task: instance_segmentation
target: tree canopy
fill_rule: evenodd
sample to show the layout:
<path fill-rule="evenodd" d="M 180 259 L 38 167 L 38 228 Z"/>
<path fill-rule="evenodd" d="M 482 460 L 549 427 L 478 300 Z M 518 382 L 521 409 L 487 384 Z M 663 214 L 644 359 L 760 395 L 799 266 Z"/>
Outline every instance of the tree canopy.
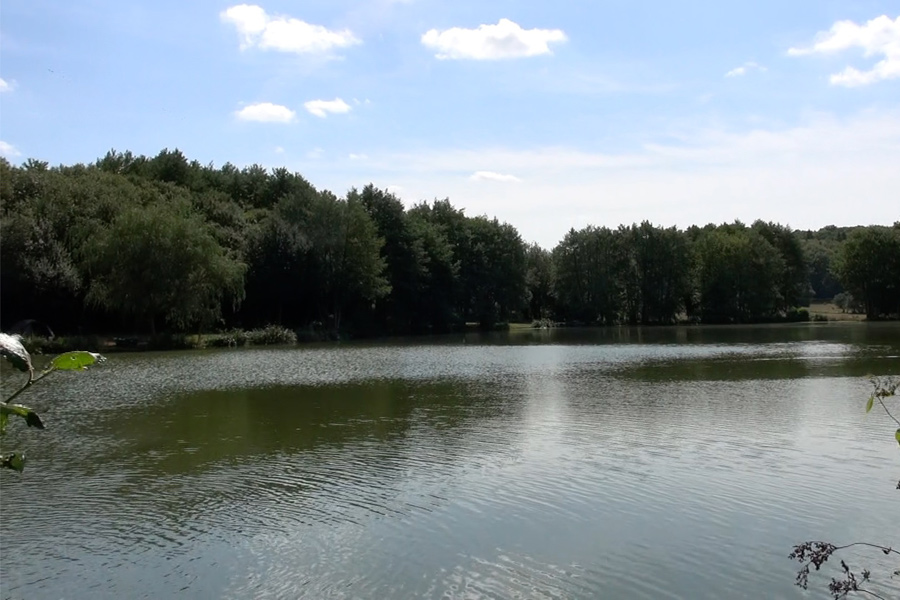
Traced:
<path fill-rule="evenodd" d="M 191 331 L 276 324 L 295 329 L 314 326 L 356 336 L 451 331 L 471 321 L 488 329 L 502 322 L 528 319 L 603 324 L 665 324 L 683 320 L 736 323 L 779 320 L 814 298 L 840 297 L 847 306 L 863 305 L 870 319 L 896 316 L 900 310 L 900 225 L 794 231 L 785 225 L 763 221 L 689 227 L 686 231 L 645 222 L 613 228 L 593 226 L 570 230 L 553 249 L 526 243 L 514 226 L 487 215 L 468 215 L 445 198 L 406 206 L 393 194 L 369 184 L 340 197 L 283 168 L 203 165 L 167 148 L 154 157 L 111 151 L 94 163 L 52 167 L 35 159 L 16 166 L 0 158 L 0 298 L 4 325 L 31 318 L 52 322 L 56 331 L 128 332 Z"/>

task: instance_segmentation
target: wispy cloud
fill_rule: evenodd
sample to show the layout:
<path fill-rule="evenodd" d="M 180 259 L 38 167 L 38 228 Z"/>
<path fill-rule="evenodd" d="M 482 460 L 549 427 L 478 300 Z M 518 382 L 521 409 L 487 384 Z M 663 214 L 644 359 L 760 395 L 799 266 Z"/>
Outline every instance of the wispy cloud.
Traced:
<path fill-rule="evenodd" d="M 474 181 L 489 181 L 511 183 L 517 183 L 521 181 L 518 177 L 508 174 L 503 174 L 490 171 L 477 171 L 469 178 Z"/>
<path fill-rule="evenodd" d="M 230 7 L 221 13 L 220 17 L 223 21 L 234 25 L 241 37 L 241 50 L 256 47 L 260 49 L 302 54 L 307 53 L 327 53 L 333 49 L 351 46 L 362 42 L 349 30 L 332 30 L 320 25 L 310 24 L 302 20 L 286 16 L 271 16 L 261 7 L 257 5 L 240 4 Z"/>
<path fill-rule="evenodd" d="M 812 47 L 793 47 L 788 50 L 789 56 L 800 56 L 821 53 L 834 53 L 857 47 L 862 48 L 866 57 L 881 56 L 885 57 L 866 72 L 849 66 L 842 71 L 831 75 L 830 84 L 851 87 L 863 86 L 880 81 L 900 77 L 900 15 L 894 21 L 885 14 L 860 25 L 850 20 L 834 22 L 830 30 L 818 33 Z"/>
<path fill-rule="evenodd" d="M 13 157 L 20 156 L 21 152 L 16 148 L 12 145 L 4 141 L 0 140 L 0 156 L 9 157 Z"/>
<path fill-rule="evenodd" d="M 350 153 L 348 157 L 351 160 L 367 160 L 369 157 L 365 154 Z"/>
<path fill-rule="evenodd" d="M 235 112 L 235 116 L 240 120 L 257 122 L 272 123 L 291 123 L 296 117 L 296 112 L 284 106 L 267 102 L 262 102 L 249 105 Z"/>
<path fill-rule="evenodd" d="M 900 111 L 866 111 L 846 118 L 828 114 L 810 114 L 795 128 L 761 124 L 752 130 L 728 131 L 718 126 L 682 129 L 677 136 L 662 134 L 657 142 L 627 152 L 602 152 L 563 146 L 522 148 L 487 147 L 418 149 L 407 152 L 373 152 L 368 161 L 348 167 L 346 160 L 323 164 L 314 179 L 326 188 L 345 189 L 363 180 L 403 187 L 403 194 L 409 201 L 448 197 L 468 214 L 498 215 L 514 224 L 525 238 L 553 247 L 569 228 L 591 224 L 614 226 L 648 219 L 665 226 L 730 221 L 737 218 L 750 222 L 758 218 L 804 227 L 857 224 L 862 215 L 866 222 L 893 222 L 897 217 L 895 190 L 900 187 Z M 509 194 L 509 184 L 488 185 L 484 179 L 469 176 L 481 169 L 488 164 L 495 174 L 527 174 L 527 181 L 515 186 L 515 194 Z M 797 198 L 817 198 L 814 212 Z"/>
<path fill-rule="evenodd" d="M 330 101 L 324 100 L 312 100 L 304 103 L 304 106 L 307 111 L 315 116 L 322 118 L 326 118 L 329 113 L 336 114 L 346 113 L 351 111 L 351 106 L 339 98 Z"/>
<path fill-rule="evenodd" d="M 550 44 L 566 42 L 568 36 L 560 29 L 532 29 L 526 30 L 516 23 L 508 19 L 500 19 L 496 25 L 481 25 L 476 29 L 468 29 L 456 27 L 441 31 L 436 29 L 428 30 L 421 38 L 421 43 L 427 47 L 435 50 L 437 59 L 461 59 L 490 60 L 528 57 L 551 53 Z"/>
<path fill-rule="evenodd" d="M 12 91 L 14 87 L 14 82 L 8 82 L 2 78 L 0 78 L 0 93 Z"/>
<path fill-rule="evenodd" d="M 737 77 L 745 75 L 751 71 L 766 72 L 767 68 L 753 61 L 749 61 L 744 63 L 744 64 L 729 71 L 724 75 L 727 77 Z"/>

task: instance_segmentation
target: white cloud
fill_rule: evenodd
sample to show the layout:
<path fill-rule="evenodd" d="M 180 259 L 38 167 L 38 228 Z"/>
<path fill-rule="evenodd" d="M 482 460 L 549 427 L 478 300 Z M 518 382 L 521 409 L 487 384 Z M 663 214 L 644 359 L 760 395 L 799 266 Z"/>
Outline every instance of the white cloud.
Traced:
<path fill-rule="evenodd" d="M 468 29 L 455 27 L 441 31 L 434 29 L 428 31 L 420 37 L 422 44 L 436 51 L 436 57 L 440 59 L 464 59 L 487 60 L 527 57 L 552 53 L 548 44 L 565 42 L 568 36 L 560 29 L 534 29 L 526 30 L 510 19 L 500 19 L 496 25 L 481 25 L 476 29 Z"/>
<path fill-rule="evenodd" d="M 352 108 L 340 98 L 337 98 L 329 101 L 323 100 L 313 100 L 304 103 L 304 106 L 309 113 L 321 118 L 326 118 L 328 113 L 337 114 L 348 113 Z"/>
<path fill-rule="evenodd" d="M 0 140 L 0 156 L 9 157 L 13 157 L 20 156 L 21 152 L 16 148 L 12 145 L 4 141 Z"/>
<path fill-rule="evenodd" d="M 512 182 L 516 183 L 522 181 L 518 177 L 508 174 L 503 174 L 490 171 L 477 171 L 469 178 L 475 181 L 484 181 L 507 182 Z"/>
<path fill-rule="evenodd" d="M 292 122 L 296 116 L 296 112 L 284 106 L 266 102 L 262 102 L 249 105 L 235 112 L 236 117 L 241 120 L 248 121 L 274 123 L 287 123 Z"/>
<path fill-rule="evenodd" d="M 323 157 L 325 153 L 323 149 L 319 147 L 316 147 L 306 153 L 306 157 L 310 159 L 317 160 Z"/>
<path fill-rule="evenodd" d="M 831 74 L 830 84 L 852 87 L 865 85 L 888 79 L 900 78 L 900 15 L 893 21 L 885 14 L 860 25 L 848 20 L 834 23 L 830 30 L 817 34 L 815 43 L 811 46 L 803 48 L 795 47 L 788 49 L 788 55 L 799 56 L 817 53 L 834 53 L 857 47 L 864 49 L 864 57 L 881 56 L 885 57 L 866 72 L 849 66 L 839 73 Z"/>
<path fill-rule="evenodd" d="M 727 77 L 736 77 L 745 75 L 750 71 L 766 72 L 767 68 L 753 61 L 749 61 L 729 71 L 724 75 Z"/>
<path fill-rule="evenodd" d="M 351 160 L 367 160 L 368 156 L 365 154 L 360 154 L 350 153 L 348 157 Z"/>
<path fill-rule="evenodd" d="M 844 119 L 825 114 L 807 115 L 797 126 L 758 125 L 755 129 L 735 132 L 714 128 L 693 128 L 677 137 L 662 131 L 659 141 L 633 151 L 604 152 L 565 147 L 440 149 L 419 148 L 405 152 L 373 152 L 366 162 L 324 161 L 309 170 L 309 177 L 320 186 L 340 191 L 365 181 L 402 187 L 406 201 L 448 197 L 469 215 L 491 214 L 514 224 L 525 238 L 552 248 L 571 227 L 581 228 L 589 224 L 612 226 L 648 220 L 664 226 L 761 219 L 783 222 L 797 228 L 817 228 L 828 224 L 891 223 L 897 220 L 896 192 L 900 184 L 900 109 L 891 111 L 867 111 Z M 496 173 L 527 173 L 527 180 L 510 195 L 508 185 L 490 185 L 459 174 L 475 172 L 489 164 Z"/>
<path fill-rule="evenodd" d="M 12 91 L 14 87 L 14 82 L 8 82 L 0 77 L 0 93 Z"/>
<path fill-rule="evenodd" d="M 277 154 L 283 154 L 285 151 L 283 147 L 281 146 L 277 146 L 274 148 L 274 152 Z"/>
<path fill-rule="evenodd" d="M 323 26 L 310 24 L 302 20 L 285 16 L 271 17 L 261 6 L 241 4 L 230 7 L 219 15 L 222 20 L 234 25 L 241 37 L 241 50 L 256 47 L 265 50 L 272 50 L 302 54 L 307 53 L 327 53 L 333 49 L 346 47 L 361 43 L 350 30 L 331 30 Z"/>

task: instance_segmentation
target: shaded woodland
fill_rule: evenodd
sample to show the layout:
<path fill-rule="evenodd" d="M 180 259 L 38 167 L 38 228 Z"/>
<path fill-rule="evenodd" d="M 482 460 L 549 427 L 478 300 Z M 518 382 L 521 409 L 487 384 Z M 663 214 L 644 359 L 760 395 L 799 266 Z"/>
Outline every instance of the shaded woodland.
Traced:
<path fill-rule="evenodd" d="M 543 321 L 588 324 L 754 323 L 809 318 L 801 308 L 814 299 L 832 299 L 873 319 L 900 315 L 900 225 L 795 231 L 785 225 L 763 222 L 694 226 L 684 230 L 643 223 L 610 228 L 590 226 L 569 232 L 552 250 L 526 243 L 514 227 L 493 217 L 467 215 L 446 199 L 406 206 L 395 196 L 370 184 L 338 196 L 285 169 L 203 165 L 176 151 L 163 150 L 155 158 L 111 151 L 91 165 L 53 166 L 32 159 L 17 167 L 0 158 L 0 317 L 4 328 L 23 319 L 37 319 L 64 333 L 112 333 L 203 332 L 274 324 L 332 335 L 367 336 L 456 331 L 472 321 L 487 329 L 512 321 Z"/>

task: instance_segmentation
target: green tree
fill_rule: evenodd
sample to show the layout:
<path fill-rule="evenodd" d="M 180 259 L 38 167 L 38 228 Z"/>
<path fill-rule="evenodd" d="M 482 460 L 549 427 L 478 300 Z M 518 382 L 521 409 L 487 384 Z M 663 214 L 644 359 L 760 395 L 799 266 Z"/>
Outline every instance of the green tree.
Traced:
<path fill-rule="evenodd" d="M 893 228 L 873 226 L 854 230 L 848 235 L 839 252 L 837 263 L 837 269 L 841 283 L 856 299 L 864 305 L 867 318 L 873 319 L 894 314 L 900 314 L 900 230 Z"/>
<path fill-rule="evenodd" d="M 384 240 L 381 253 L 386 265 L 385 275 L 392 292 L 376 305 L 375 318 L 381 325 L 380 329 L 396 333 L 424 330 L 427 317 L 423 314 L 418 300 L 425 284 L 427 258 L 421 240 L 416 237 L 401 201 L 389 192 L 380 190 L 369 184 L 360 193 L 352 189 L 349 195 L 360 202 L 375 225 L 378 236 Z"/>
<path fill-rule="evenodd" d="M 677 316 L 684 308 L 685 297 L 689 295 L 691 283 L 692 255 L 686 236 L 675 228 L 663 229 L 644 221 L 640 226 L 634 224 L 629 228 L 621 227 L 618 233 L 622 238 L 627 252 L 623 275 L 623 288 L 625 292 L 625 313 L 630 323 L 655 324 L 666 324 L 675 322 Z"/>
<path fill-rule="evenodd" d="M 800 306 L 807 306 L 811 293 L 809 273 L 803 245 L 794 233 L 789 227 L 775 223 L 758 220 L 751 225 L 753 230 L 757 232 L 779 252 L 783 266 L 778 287 L 778 291 L 780 302 L 778 309 L 781 313 L 786 313 L 792 308 Z"/>
<path fill-rule="evenodd" d="M 345 200 L 339 199 L 326 191 L 318 196 L 312 209 L 309 235 L 318 270 L 321 275 L 321 298 L 330 314 L 335 330 L 340 330 L 343 314 L 349 308 L 370 309 L 374 301 L 390 292 L 390 286 L 384 275 L 386 263 L 380 253 L 384 242 L 377 234 L 377 230 L 359 199 L 352 194 Z"/>
<path fill-rule="evenodd" d="M 819 300 L 825 300 L 833 298 L 844 291 L 835 272 L 836 256 L 841 245 L 837 242 L 829 242 L 812 238 L 806 238 L 802 240 L 809 276 L 809 284 L 812 290 L 813 297 Z"/>
<path fill-rule="evenodd" d="M 155 333 L 157 322 L 161 319 L 170 327 L 180 330 L 193 326 L 208 326 L 219 319 L 224 301 L 240 302 L 243 298 L 245 265 L 230 257 L 216 241 L 205 221 L 184 202 L 162 201 L 143 207 L 130 207 L 117 216 L 108 229 L 100 231 L 86 248 L 86 258 L 92 277 L 87 300 L 133 318 Z"/>
<path fill-rule="evenodd" d="M 624 307 L 624 273 L 627 263 L 626 249 L 622 242 L 622 234 L 609 229 L 590 226 L 578 231 L 572 229 L 554 249 L 552 253 L 556 278 L 556 291 L 560 313 L 565 319 L 600 324 L 614 324 L 620 322 Z"/>
<path fill-rule="evenodd" d="M 417 298 L 418 306 L 417 313 L 424 316 L 426 331 L 445 332 L 464 326 L 464 319 L 458 310 L 457 301 L 460 286 L 459 263 L 454 256 L 454 251 L 444 227 L 427 219 L 421 213 L 414 210 L 407 213 L 411 233 L 420 247 L 424 257 L 425 272 L 421 279 Z"/>
<path fill-rule="evenodd" d="M 533 320 L 539 320 L 549 318 L 553 315 L 555 297 L 554 292 L 554 285 L 555 275 L 552 254 L 536 244 L 529 244 L 526 250 L 526 285 L 528 304 L 528 315 Z"/>
<path fill-rule="evenodd" d="M 525 246 L 515 228 L 508 224 L 484 217 L 469 218 L 466 224 L 468 236 L 461 262 L 461 275 L 464 279 L 469 302 L 469 317 L 476 321 L 484 328 L 491 328 L 497 321 L 507 321 L 524 308 L 526 267 L 525 260 Z"/>
<path fill-rule="evenodd" d="M 742 323 L 774 319 L 783 303 L 780 293 L 784 263 L 778 250 L 756 231 L 737 224 L 724 226 L 701 233 L 696 243 L 699 266 L 698 283 L 700 298 L 700 311 L 704 322 L 733 322 Z"/>

